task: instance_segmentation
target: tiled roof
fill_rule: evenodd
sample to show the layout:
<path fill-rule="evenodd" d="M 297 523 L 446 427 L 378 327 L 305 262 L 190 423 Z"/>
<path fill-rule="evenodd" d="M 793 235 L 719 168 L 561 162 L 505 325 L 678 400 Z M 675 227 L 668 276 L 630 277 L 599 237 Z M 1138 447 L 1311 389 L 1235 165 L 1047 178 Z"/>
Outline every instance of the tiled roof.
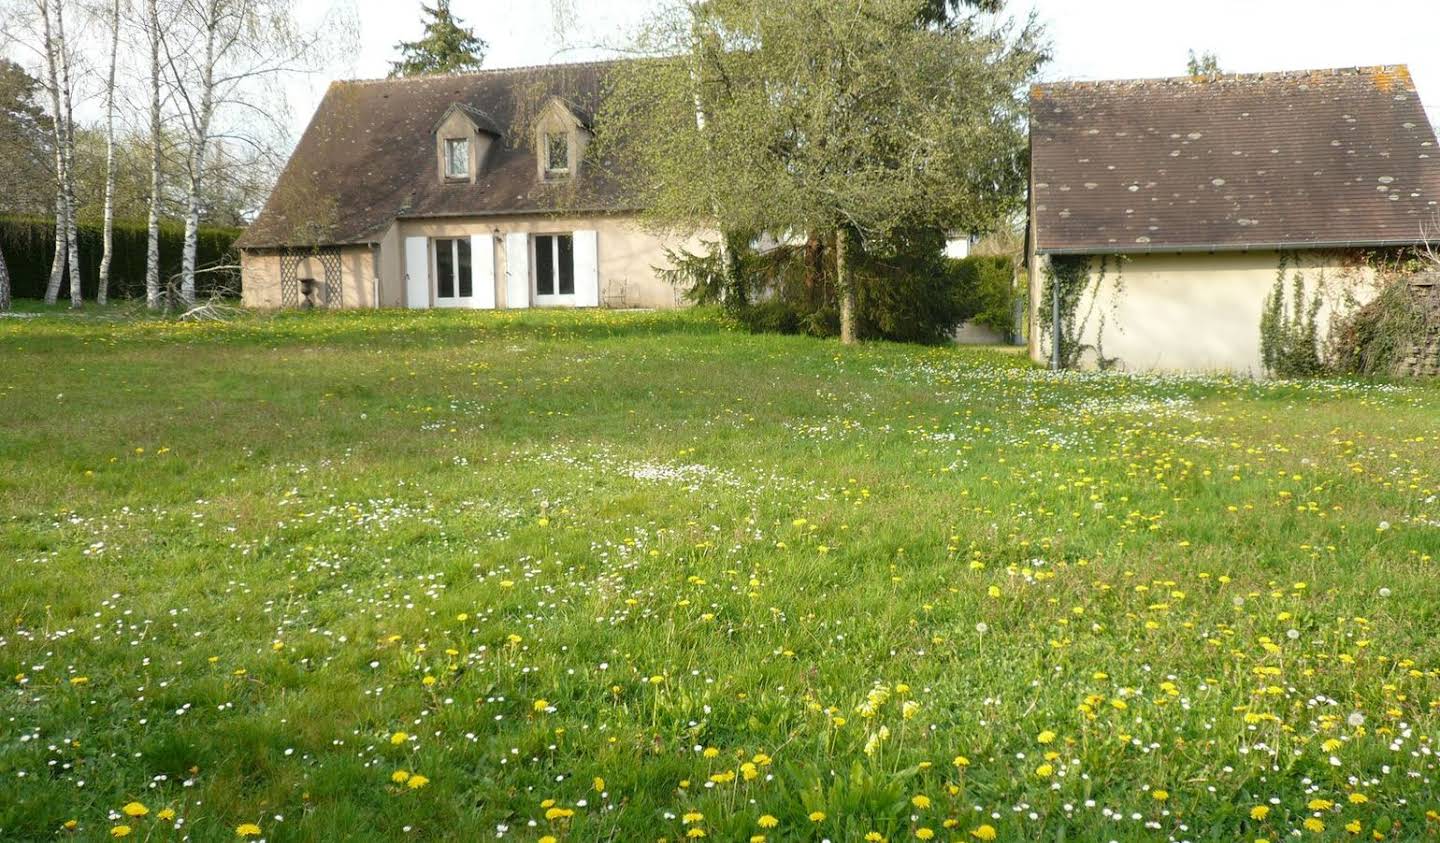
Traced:
<path fill-rule="evenodd" d="M 540 180 L 530 134 L 531 120 L 551 97 L 561 98 L 583 123 L 591 120 L 613 61 L 485 71 L 469 75 L 332 83 L 258 218 L 237 244 L 244 248 L 295 245 L 365 243 L 379 238 L 395 218 L 623 210 L 631 208 L 604 163 L 587 160 L 575 182 L 549 183 Z M 438 177 L 434 133 L 438 120 L 457 104 L 487 129 L 497 129 L 501 135 L 475 184 L 442 184 Z"/>
<path fill-rule="evenodd" d="M 1384 245 L 1419 242 L 1423 226 L 1434 227 L 1440 207 L 1440 148 L 1407 68 L 1398 66 L 1197 78 L 1062 83 L 1032 88 L 1032 187 L 1038 252 L 1051 254 Z"/>

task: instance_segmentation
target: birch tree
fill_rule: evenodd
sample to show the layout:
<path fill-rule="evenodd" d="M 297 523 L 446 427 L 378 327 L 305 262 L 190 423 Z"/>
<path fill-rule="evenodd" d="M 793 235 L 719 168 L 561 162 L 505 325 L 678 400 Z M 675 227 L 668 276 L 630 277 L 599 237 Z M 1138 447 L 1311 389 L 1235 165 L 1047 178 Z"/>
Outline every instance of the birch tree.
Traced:
<path fill-rule="evenodd" d="M 147 254 L 145 276 L 146 304 L 149 309 L 155 310 L 163 306 L 159 273 L 159 223 L 160 219 L 162 148 L 163 138 L 161 91 L 162 74 L 161 55 L 162 31 L 158 0 L 146 0 L 145 31 L 150 51 L 149 85 L 150 127 L 149 153 L 150 173 L 150 195 L 147 218 Z"/>
<path fill-rule="evenodd" d="M 107 303 L 110 271 L 112 260 L 114 219 L 115 169 L 115 120 L 116 74 L 118 57 L 121 16 L 121 0 L 112 0 L 109 19 L 110 35 L 109 67 L 106 85 L 106 143 L 105 186 L 103 220 L 103 251 L 98 273 L 97 303 L 103 305 Z"/>
<path fill-rule="evenodd" d="M 312 70 L 326 60 L 330 48 L 342 46 L 353 32 L 346 21 L 331 16 L 312 32 L 299 32 L 292 19 L 291 3 L 284 0 L 179 0 L 174 23 L 161 37 L 166 71 L 175 90 L 187 136 L 186 162 L 187 194 L 179 301 L 189 307 L 195 302 L 197 245 L 208 151 L 217 137 L 258 146 L 265 144 L 264 133 L 284 134 L 280 120 L 286 113 L 283 92 L 277 80 L 284 75 Z M 237 118 L 222 129 L 220 122 L 228 112 Z"/>
<path fill-rule="evenodd" d="M 55 252 L 45 298 L 46 305 L 55 305 L 68 267 L 72 268 L 72 305 L 78 306 L 78 239 L 75 235 L 73 184 L 69 167 L 72 155 L 69 149 L 72 138 L 68 60 L 63 27 L 63 0 L 37 0 L 36 9 L 40 19 L 46 65 L 46 87 L 50 97 L 53 151 L 56 193 L 55 202 L 56 229 Z"/>

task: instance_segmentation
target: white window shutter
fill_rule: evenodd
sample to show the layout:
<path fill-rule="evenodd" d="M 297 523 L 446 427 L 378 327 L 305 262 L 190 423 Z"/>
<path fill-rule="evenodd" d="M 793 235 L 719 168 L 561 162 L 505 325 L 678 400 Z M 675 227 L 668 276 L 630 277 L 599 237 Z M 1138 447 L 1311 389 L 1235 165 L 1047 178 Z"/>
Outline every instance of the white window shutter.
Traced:
<path fill-rule="evenodd" d="M 405 255 L 406 277 L 405 289 L 406 307 L 412 309 L 426 309 L 430 307 L 429 242 L 426 237 L 406 237 L 405 242 Z"/>
<path fill-rule="evenodd" d="M 575 303 L 577 307 L 598 307 L 600 303 L 600 295 L 598 265 L 598 233 L 593 230 L 573 231 L 575 294 Z"/>
<path fill-rule="evenodd" d="M 494 238 L 489 234 L 472 235 L 471 254 L 475 307 L 482 309 L 494 309 L 496 305 L 496 284 Z"/>
<path fill-rule="evenodd" d="M 530 302 L 529 236 L 523 233 L 506 234 L 507 290 L 507 308 L 529 308 Z"/>

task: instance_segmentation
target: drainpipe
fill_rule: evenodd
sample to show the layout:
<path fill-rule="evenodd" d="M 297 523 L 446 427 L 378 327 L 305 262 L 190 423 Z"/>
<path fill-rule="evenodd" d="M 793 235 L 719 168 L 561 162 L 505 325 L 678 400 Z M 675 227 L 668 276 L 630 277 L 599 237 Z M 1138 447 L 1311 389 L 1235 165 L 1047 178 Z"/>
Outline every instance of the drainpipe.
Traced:
<path fill-rule="evenodd" d="M 380 268 L 379 264 L 380 258 L 380 244 L 377 242 L 371 242 L 372 270 L 372 309 L 380 309 Z"/>
<path fill-rule="evenodd" d="M 1058 279 L 1052 279 L 1052 369 L 1058 372 L 1061 368 L 1061 345 L 1062 339 L 1061 316 L 1061 300 Z"/>

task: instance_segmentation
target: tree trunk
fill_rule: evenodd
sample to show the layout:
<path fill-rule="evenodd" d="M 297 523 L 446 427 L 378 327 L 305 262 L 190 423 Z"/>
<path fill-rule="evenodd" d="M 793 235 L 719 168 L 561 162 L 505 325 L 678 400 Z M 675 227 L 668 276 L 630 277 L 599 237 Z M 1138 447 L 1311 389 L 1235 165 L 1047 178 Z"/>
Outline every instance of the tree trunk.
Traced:
<path fill-rule="evenodd" d="M 151 54 L 151 98 L 150 199 L 147 222 L 146 296 L 147 308 L 154 310 L 161 308 L 161 292 L 159 272 L 159 219 L 161 152 L 160 48 L 160 24 L 157 0 L 148 0 L 148 20 Z"/>
<path fill-rule="evenodd" d="M 106 137 L 107 141 L 103 232 L 103 249 L 98 276 L 97 303 L 102 305 L 107 304 L 110 269 L 112 260 L 113 238 L 115 177 L 115 135 L 114 126 L 116 74 L 120 20 L 120 0 L 113 0 L 111 17 L 112 37 L 106 101 Z"/>
<path fill-rule="evenodd" d="M 54 254 L 49 281 L 47 285 L 44 300 L 47 305 L 54 305 L 57 301 L 66 266 L 66 244 L 67 216 L 62 181 L 63 160 L 57 143 L 55 151 L 56 190 L 55 205 L 55 235 Z"/>
<path fill-rule="evenodd" d="M 77 208 L 74 185 L 74 129 L 70 66 L 64 26 L 64 0 L 55 0 L 56 53 L 61 73 L 61 92 L 63 115 L 63 141 L 64 175 L 63 186 L 67 211 L 66 233 L 70 283 L 71 308 L 80 308 L 83 304 L 78 242 Z"/>
<path fill-rule="evenodd" d="M 825 304 L 825 294 L 824 243 L 821 237 L 813 232 L 808 232 L 804 252 L 804 281 L 807 304 L 812 311 L 819 308 Z"/>
<path fill-rule="evenodd" d="M 8 270 L 3 251 L 3 247 L 0 247 L 0 312 L 5 312 L 10 310 L 11 306 L 11 296 L 10 281 Z"/>
<path fill-rule="evenodd" d="M 835 235 L 836 284 L 840 302 L 840 318 L 841 340 L 844 344 L 853 344 L 857 342 L 856 319 L 856 292 L 848 263 L 848 253 L 847 232 L 841 227 Z"/>
<path fill-rule="evenodd" d="M 51 25 L 51 14 L 48 0 L 40 0 L 38 7 L 42 17 L 44 44 L 47 62 L 47 87 L 50 94 L 51 104 L 56 195 L 55 209 L 56 225 L 55 250 L 51 273 L 44 300 L 47 305 L 53 305 L 57 302 L 61 284 L 64 278 L 66 263 L 69 210 L 66 203 L 65 183 L 64 128 L 56 47 Z"/>
<path fill-rule="evenodd" d="M 182 259 L 182 272 L 180 298 L 185 306 L 193 306 L 195 299 L 195 282 L 202 175 L 214 102 L 215 43 L 219 24 L 216 0 L 210 0 L 200 106 L 193 129 L 190 157 L 187 211 Z"/>

